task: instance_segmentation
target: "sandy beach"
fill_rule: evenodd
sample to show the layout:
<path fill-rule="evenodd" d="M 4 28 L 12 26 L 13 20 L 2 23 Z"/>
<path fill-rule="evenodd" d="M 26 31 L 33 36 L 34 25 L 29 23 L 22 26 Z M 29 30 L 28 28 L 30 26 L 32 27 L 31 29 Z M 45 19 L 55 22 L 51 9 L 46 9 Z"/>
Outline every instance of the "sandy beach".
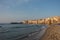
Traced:
<path fill-rule="evenodd" d="M 49 26 L 46 31 L 44 35 L 42 36 L 40 40 L 60 40 L 60 25 L 51 25 L 53 26 Z"/>

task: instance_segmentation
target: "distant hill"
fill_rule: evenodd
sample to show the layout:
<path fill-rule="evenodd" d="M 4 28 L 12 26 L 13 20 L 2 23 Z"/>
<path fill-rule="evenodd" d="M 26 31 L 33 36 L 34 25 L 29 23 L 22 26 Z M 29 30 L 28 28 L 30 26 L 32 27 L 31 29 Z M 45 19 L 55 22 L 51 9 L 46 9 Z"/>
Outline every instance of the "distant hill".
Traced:
<path fill-rule="evenodd" d="M 12 22 L 9 24 L 23 24 L 23 22 Z"/>

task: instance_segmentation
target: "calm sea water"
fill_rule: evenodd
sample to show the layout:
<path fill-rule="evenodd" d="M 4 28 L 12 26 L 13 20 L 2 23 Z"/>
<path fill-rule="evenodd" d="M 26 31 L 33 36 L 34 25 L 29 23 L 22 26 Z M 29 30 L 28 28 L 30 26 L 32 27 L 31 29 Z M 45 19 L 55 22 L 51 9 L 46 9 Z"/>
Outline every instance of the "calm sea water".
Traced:
<path fill-rule="evenodd" d="M 45 28 L 41 26 L 44 26 L 42 25 L 34 25 L 22 24 L 0 24 L 0 26 L 3 26 L 1 27 L 0 28 L 0 40 L 14 40 L 19 37 L 20 38 L 21 38 L 32 32 L 33 32 L 42 28 Z"/>

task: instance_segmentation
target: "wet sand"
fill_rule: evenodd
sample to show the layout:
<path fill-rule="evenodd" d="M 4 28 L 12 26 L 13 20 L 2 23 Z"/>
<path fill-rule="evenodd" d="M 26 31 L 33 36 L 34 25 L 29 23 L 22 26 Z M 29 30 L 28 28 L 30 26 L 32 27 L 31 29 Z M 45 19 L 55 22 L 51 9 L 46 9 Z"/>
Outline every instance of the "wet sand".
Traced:
<path fill-rule="evenodd" d="M 40 40 L 60 40 L 60 25 L 51 25 L 53 26 L 49 26 L 43 36 L 42 36 Z"/>

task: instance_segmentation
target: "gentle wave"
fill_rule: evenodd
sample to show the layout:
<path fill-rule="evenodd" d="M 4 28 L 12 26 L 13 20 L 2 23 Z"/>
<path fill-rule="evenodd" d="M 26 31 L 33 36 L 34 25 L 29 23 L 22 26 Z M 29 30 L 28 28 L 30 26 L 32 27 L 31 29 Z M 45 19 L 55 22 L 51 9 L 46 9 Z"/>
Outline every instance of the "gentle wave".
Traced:
<path fill-rule="evenodd" d="M 42 30 L 40 30 L 42 26 L 43 25 L 24 25 L 26 24 L 22 25 L 18 24 L 20 25 L 2 25 L 2 28 L 0 28 L 0 35 L 1 39 L 0 40 L 2 39 L 3 40 L 14 40 L 18 39 L 16 40 L 21 39 L 21 40 L 27 38 L 28 38 L 28 37 L 36 34 L 40 32 Z M 38 30 L 39 30 L 39 31 L 38 32 Z"/>

